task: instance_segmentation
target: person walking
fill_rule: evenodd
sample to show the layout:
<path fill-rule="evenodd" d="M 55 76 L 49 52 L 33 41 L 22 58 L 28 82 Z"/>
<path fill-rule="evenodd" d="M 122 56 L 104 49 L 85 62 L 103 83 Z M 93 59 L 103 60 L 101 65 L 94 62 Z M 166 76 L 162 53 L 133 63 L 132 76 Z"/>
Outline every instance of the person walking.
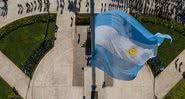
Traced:
<path fill-rule="evenodd" d="M 182 61 L 179 65 L 179 72 L 181 72 L 181 67 L 183 64 L 183 63 Z"/>

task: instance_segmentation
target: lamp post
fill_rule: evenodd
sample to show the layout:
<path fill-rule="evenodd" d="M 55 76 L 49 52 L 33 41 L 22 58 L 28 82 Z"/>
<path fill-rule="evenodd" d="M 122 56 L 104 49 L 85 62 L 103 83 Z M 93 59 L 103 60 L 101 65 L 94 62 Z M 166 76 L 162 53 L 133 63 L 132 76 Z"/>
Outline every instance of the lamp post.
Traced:
<path fill-rule="evenodd" d="M 91 57 L 93 57 L 93 53 L 95 48 L 95 25 L 94 10 L 94 0 L 90 0 L 90 22 L 91 36 Z M 91 89 L 92 87 L 91 95 L 91 99 L 97 99 L 98 97 L 97 98 L 96 85 L 96 74 L 95 67 L 92 67 L 92 84 Z"/>

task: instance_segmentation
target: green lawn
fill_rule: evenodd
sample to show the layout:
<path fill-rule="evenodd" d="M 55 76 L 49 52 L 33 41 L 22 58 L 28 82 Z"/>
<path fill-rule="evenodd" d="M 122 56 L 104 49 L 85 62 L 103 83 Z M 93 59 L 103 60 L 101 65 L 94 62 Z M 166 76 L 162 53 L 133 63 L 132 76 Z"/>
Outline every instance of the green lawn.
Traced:
<path fill-rule="evenodd" d="M 13 62 L 21 69 L 22 69 L 22 67 L 28 59 L 33 53 L 40 45 L 44 40 L 47 24 L 47 15 L 39 15 L 37 16 L 29 17 L 18 20 L 0 29 L 0 33 L 5 34 L 7 34 L 2 37 L 0 34 L 0 50 Z M 11 99 L 7 96 L 11 94 L 12 94 L 12 90 L 10 86 L 2 79 L 0 77 L 0 99 Z M 51 21 L 50 24 L 48 31 L 48 35 L 47 39 L 54 37 L 56 20 L 56 16 L 54 16 Z M 16 26 L 14 25 L 15 23 L 16 25 Z"/>
<path fill-rule="evenodd" d="M 169 45 L 169 41 L 165 40 L 163 44 L 159 47 L 158 51 L 158 55 L 160 59 L 164 65 L 165 67 L 176 57 L 185 49 L 185 36 L 183 35 L 185 32 L 185 31 L 182 31 L 183 29 L 185 30 L 185 27 L 182 25 L 175 23 L 178 27 L 178 29 L 180 25 L 180 27 L 181 31 L 178 31 L 177 32 L 177 28 L 168 28 L 171 26 L 166 26 L 170 24 L 170 20 L 169 23 L 165 26 L 166 25 L 157 24 L 154 22 L 151 21 L 153 20 L 155 19 L 153 18 L 154 19 L 150 19 L 150 22 L 144 22 L 145 27 L 151 31 L 152 32 L 157 33 L 155 32 L 165 33 L 171 35 L 173 39 L 173 41 L 172 45 Z M 164 99 L 185 99 L 185 80 L 182 79 L 166 96 Z M 163 20 L 158 18 L 155 20 L 158 21 L 159 24 L 161 20 Z M 163 22 L 162 24 L 164 24 Z"/>
<path fill-rule="evenodd" d="M 164 99 L 185 99 L 185 80 L 183 79 L 177 84 L 176 85 L 167 95 L 166 95 Z"/>
<path fill-rule="evenodd" d="M 9 96 L 12 91 L 11 87 L 0 77 L 0 99 L 12 99 L 8 97 L 8 94 Z"/>
<path fill-rule="evenodd" d="M 151 32 L 155 33 L 158 32 L 168 34 L 173 38 L 173 42 L 171 46 L 169 43 L 169 40 L 165 40 L 163 44 L 159 47 L 158 51 L 158 55 L 163 63 L 165 67 L 168 66 L 169 63 L 182 52 L 185 48 L 185 36 L 184 36 L 181 34 L 177 32 L 172 29 L 170 29 L 166 27 L 160 25 L 156 25 L 151 23 L 144 23 L 145 27 L 147 27 L 147 30 L 148 28 Z"/>
<path fill-rule="evenodd" d="M 0 99 L 22 99 L 22 97 L 18 95 L 19 96 L 15 95 L 15 94 L 10 86 L 0 77 Z"/>
<path fill-rule="evenodd" d="M 43 42 L 45 34 L 46 26 L 47 23 L 35 23 L 30 25 L 29 25 L 16 29 L 18 30 L 13 31 L 2 39 L 1 41 L 0 39 L 0 50 L 20 68 L 24 64 L 27 59 L 36 48 Z M 49 35 L 51 37 L 54 32 L 55 21 L 50 24 Z"/>

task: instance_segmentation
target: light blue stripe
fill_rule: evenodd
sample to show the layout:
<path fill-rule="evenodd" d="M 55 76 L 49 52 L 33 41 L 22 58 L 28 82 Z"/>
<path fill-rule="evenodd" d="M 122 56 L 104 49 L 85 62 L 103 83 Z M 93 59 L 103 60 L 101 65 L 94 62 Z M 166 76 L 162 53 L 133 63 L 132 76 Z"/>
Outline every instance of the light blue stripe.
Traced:
<path fill-rule="evenodd" d="M 159 42 L 162 43 L 161 41 L 162 41 L 167 37 L 160 37 L 160 40 L 159 38 L 155 36 L 142 26 L 142 24 L 140 23 L 135 19 L 131 16 L 129 15 L 125 12 L 124 12 L 117 10 L 111 10 L 113 11 L 106 12 L 99 14 L 96 16 L 95 27 L 99 26 L 104 25 L 110 26 L 116 29 L 120 35 L 124 35 L 123 36 L 127 35 L 131 35 L 131 37 L 129 37 L 129 38 L 142 43 L 149 44 L 157 45 Z M 126 28 L 131 32 L 126 32 L 125 29 Z M 132 34 L 129 34 L 130 33 Z"/>

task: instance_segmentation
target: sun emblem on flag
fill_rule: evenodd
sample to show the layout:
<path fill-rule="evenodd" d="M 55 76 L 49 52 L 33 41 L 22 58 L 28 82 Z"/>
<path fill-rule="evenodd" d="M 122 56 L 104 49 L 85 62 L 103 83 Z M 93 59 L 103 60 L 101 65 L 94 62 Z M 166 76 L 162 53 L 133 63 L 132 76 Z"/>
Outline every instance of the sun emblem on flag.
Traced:
<path fill-rule="evenodd" d="M 134 47 L 133 47 L 129 49 L 128 50 L 129 55 L 134 56 L 138 53 L 138 50 Z"/>

